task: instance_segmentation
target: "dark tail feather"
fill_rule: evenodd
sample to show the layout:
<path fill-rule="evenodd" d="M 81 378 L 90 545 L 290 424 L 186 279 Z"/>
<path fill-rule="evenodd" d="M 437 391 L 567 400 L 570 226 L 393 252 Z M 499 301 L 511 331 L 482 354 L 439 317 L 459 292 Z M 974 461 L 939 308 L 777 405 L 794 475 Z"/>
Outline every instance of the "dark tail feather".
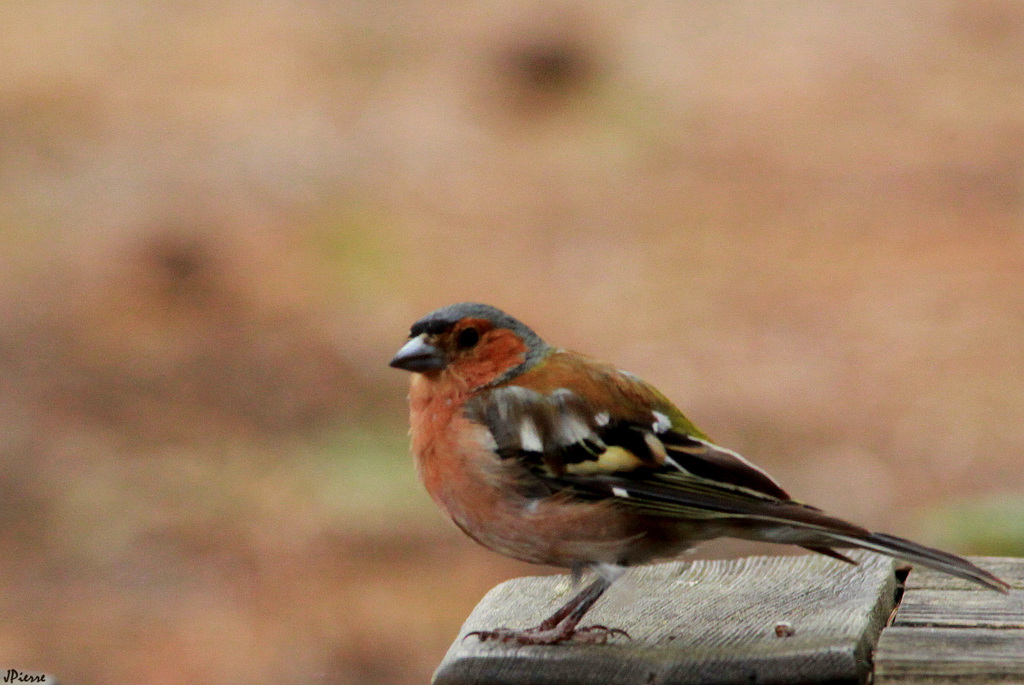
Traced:
<path fill-rule="evenodd" d="M 1002 593 L 1007 593 L 1009 588 L 1007 583 L 963 558 L 901 538 L 881 533 L 871 533 L 863 537 L 836 535 L 837 539 L 854 546 L 896 557 L 974 582 Z"/>
<path fill-rule="evenodd" d="M 832 548 L 856 547 L 907 560 L 981 585 L 1003 593 L 1008 592 L 1009 584 L 963 558 L 901 538 L 868 530 L 826 514 L 820 510 L 794 501 L 777 499 L 764 495 L 744 494 L 745 486 L 738 489 L 701 478 L 656 478 L 632 479 L 609 475 L 592 475 L 583 477 L 566 474 L 557 480 L 579 488 L 581 492 L 596 492 L 605 497 L 608 492 L 618 496 L 617 488 L 628 494 L 622 501 L 649 515 L 673 519 L 691 520 L 693 509 L 714 512 L 713 518 L 729 519 L 736 524 L 733 535 L 772 542 L 791 543 L 845 561 L 852 561 Z"/>
<path fill-rule="evenodd" d="M 813 531 L 823 535 L 815 535 L 809 540 L 792 541 L 806 548 L 848 561 L 832 547 L 857 547 L 906 560 L 970 581 L 1003 593 L 1008 592 L 1009 587 L 1007 583 L 963 558 L 898 537 L 882 533 L 875 533 L 828 515 L 816 509 L 794 503 L 784 509 L 772 511 L 772 519 L 784 522 L 796 530 Z"/>
<path fill-rule="evenodd" d="M 858 565 L 857 561 L 829 547 L 822 545 L 801 545 L 804 549 L 825 555 L 851 565 Z"/>

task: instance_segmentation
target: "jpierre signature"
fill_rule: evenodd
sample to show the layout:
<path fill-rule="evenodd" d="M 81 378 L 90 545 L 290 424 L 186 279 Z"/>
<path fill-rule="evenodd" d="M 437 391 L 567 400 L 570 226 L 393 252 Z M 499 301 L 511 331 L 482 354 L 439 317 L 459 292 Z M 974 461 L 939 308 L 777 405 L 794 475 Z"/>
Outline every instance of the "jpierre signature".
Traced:
<path fill-rule="evenodd" d="M 3 676 L 3 683 L 12 683 L 16 682 L 33 683 L 41 683 L 46 681 L 47 677 L 45 674 L 26 673 L 15 669 L 7 669 Z"/>

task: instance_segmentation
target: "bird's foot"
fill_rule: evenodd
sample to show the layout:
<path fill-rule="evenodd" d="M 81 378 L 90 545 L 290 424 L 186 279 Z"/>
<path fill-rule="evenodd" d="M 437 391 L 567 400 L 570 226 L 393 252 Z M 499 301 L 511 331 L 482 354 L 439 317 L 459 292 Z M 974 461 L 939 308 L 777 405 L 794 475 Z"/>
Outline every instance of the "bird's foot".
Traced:
<path fill-rule="evenodd" d="M 503 627 L 494 630 L 469 632 L 463 639 L 476 636 L 480 642 L 492 641 L 522 646 L 535 645 L 555 645 L 571 641 L 579 643 L 596 644 L 605 644 L 609 638 L 619 635 L 632 639 L 626 631 L 601 625 L 592 625 L 587 627 L 575 628 L 566 626 L 550 628 L 537 627 L 518 630 Z"/>
<path fill-rule="evenodd" d="M 575 629 L 575 637 L 585 642 L 600 644 L 606 643 L 608 639 L 617 635 L 621 635 L 627 639 L 633 640 L 626 630 L 615 628 L 609 628 L 603 625 L 596 624 L 580 628 Z"/>

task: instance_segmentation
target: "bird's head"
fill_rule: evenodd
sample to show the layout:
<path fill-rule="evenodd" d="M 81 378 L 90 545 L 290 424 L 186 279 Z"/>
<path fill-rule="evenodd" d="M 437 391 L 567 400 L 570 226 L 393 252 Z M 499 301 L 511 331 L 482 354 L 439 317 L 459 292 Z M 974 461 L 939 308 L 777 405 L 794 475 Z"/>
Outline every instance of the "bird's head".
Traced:
<path fill-rule="evenodd" d="M 472 388 L 497 384 L 526 370 L 543 358 L 550 348 L 540 337 L 524 324 L 494 307 L 477 303 L 457 303 L 434 311 L 415 322 L 411 327 L 409 340 L 391 360 L 389 366 L 433 377 L 448 372 L 462 379 Z"/>

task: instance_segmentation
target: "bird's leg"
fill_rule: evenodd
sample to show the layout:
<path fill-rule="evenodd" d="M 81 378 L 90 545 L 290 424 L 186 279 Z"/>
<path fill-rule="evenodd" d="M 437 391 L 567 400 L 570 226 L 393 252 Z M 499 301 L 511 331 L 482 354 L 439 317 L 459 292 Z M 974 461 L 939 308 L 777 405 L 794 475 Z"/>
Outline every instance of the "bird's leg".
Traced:
<path fill-rule="evenodd" d="M 551 630 L 563 623 L 568 625 L 570 629 L 574 628 L 586 613 L 607 589 L 612 582 L 599 575 L 592 583 L 576 594 L 567 602 L 536 627 L 542 630 Z"/>
<path fill-rule="evenodd" d="M 473 631 L 466 636 L 476 635 L 481 642 L 491 640 L 522 645 L 552 645 L 561 643 L 576 637 L 587 641 L 604 643 L 611 635 L 620 634 L 628 637 L 627 633 L 619 629 L 612 629 L 599 625 L 576 629 L 583 617 L 615 580 L 600 574 L 594 581 L 574 596 L 570 600 L 537 626 L 521 630 L 502 628 L 490 631 Z"/>

